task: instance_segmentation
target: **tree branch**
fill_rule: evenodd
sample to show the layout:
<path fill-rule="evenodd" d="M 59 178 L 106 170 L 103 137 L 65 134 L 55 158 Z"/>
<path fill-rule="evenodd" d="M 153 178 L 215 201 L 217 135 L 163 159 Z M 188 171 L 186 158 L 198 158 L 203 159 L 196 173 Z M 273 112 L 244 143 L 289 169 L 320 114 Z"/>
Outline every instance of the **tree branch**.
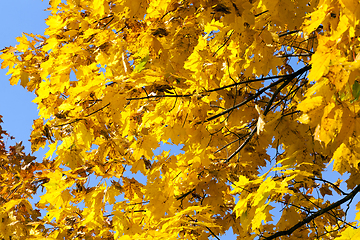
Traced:
<path fill-rule="evenodd" d="M 305 53 L 291 54 L 275 55 L 275 56 L 279 58 L 290 57 L 308 57 L 312 56 L 313 53 L 308 52 L 310 53 Z"/>
<path fill-rule="evenodd" d="M 337 186 L 333 183 L 324 179 L 314 178 L 309 178 L 315 181 L 321 181 L 325 183 L 327 183 L 340 192 L 344 195 L 346 195 L 348 194 L 343 191 Z"/>
<path fill-rule="evenodd" d="M 258 93 L 239 104 L 220 113 L 208 119 L 207 121 L 214 119 L 214 118 L 222 115 L 246 103 L 255 98 L 265 91 L 270 87 L 274 86 L 282 82 L 284 83 L 273 93 L 272 97 L 268 103 L 263 114 L 264 114 L 265 117 L 269 111 L 272 104 L 276 97 L 280 92 L 291 80 L 307 71 L 311 69 L 311 65 L 306 66 L 291 74 L 290 74 L 286 77 L 275 82 L 267 87 L 262 89 Z M 224 163 L 226 163 L 230 161 L 236 154 L 240 152 L 251 139 L 257 130 L 257 126 L 255 126 L 248 137 L 247 138 L 240 147 L 236 150 L 226 159 Z"/>
<path fill-rule="evenodd" d="M 306 218 L 299 222 L 289 229 L 284 231 L 280 231 L 268 237 L 264 237 L 265 240 L 270 240 L 275 239 L 281 236 L 290 235 L 295 231 L 304 225 L 308 223 L 317 217 L 322 215 L 348 201 L 354 198 L 356 194 L 360 191 L 360 185 L 358 185 L 355 189 L 346 196 L 338 201 L 332 204 L 327 207 L 320 210 Z"/>
<path fill-rule="evenodd" d="M 63 126 L 77 122 L 81 120 L 85 120 L 85 118 L 90 116 L 104 109 L 110 105 L 110 103 L 106 104 L 106 105 L 91 113 L 83 117 L 86 117 L 84 118 L 78 118 L 72 121 L 66 123 L 53 126 L 54 127 L 59 127 Z"/>
<path fill-rule="evenodd" d="M 212 56 L 213 58 L 217 53 L 217 52 L 227 44 L 230 39 L 230 38 L 234 32 L 234 30 L 233 30 L 224 42 L 216 51 Z"/>
<path fill-rule="evenodd" d="M 248 137 L 246 139 L 239 148 L 232 153 L 224 162 L 224 163 L 228 163 L 236 154 L 240 152 L 251 139 L 253 135 L 254 135 L 257 130 L 257 126 L 255 126 Z"/>
<path fill-rule="evenodd" d="M 179 95 L 149 95 L 145 97 L 128 98 L 125 99 L 128 100 L 140 100 L 144 99 L 157 98 L 175 97 L 177 98 L 178 97 L 190 97 L 194 95 L 190 94 L 181 94 Z"/>
<path fill-rule="evenodd" d="M 299 30 L 292 30 L 294 31 L 290 31 L 283 33 L 277 35 L 280 37 L 282 37 L 287 35 L 291 35 L 291 34 L 299 32 Z"/>
<path fill-rule="evenodd" d="M 282 78 L 275 82 L 274 82 L 266 87 L 263 88 L 255 94 L 244 101 L 220 113 L 208 118 L 205 122 L 207 122 L 217 118 L 237 108 L 242 106 L 261 95 L 263 93 L 267 90 L 281 83 L 284 83 L 279 89 L 285 87 L 285 83 L 287 84 L 290 81 L 294 78 L 298 76 L 311 69 L 311 65 L 308 65 L 291 74 L 283 76 Z M 276 91 L 276 94 L 274 92 L 273 99 L 274 97 L 274 96 L 280 91 Z M 266 110 L 266 114 L 268 110 L 269 109 Z"/>
<path fill-rule="evenodd" d="M 236 83 L 232 84 L 217 88 L 208 90 L 206 90 L 207 93 L 212 92 L 218 91 L 221 90 L 228 88 L 230 88 L 238 85 L 261 81 L 274 79 L 281 78 L 288 76 L 289 75 L 280 75 L 276 76 L 266 77 L 262 78 L 254 79 L 243 81 Z"/>
<path fill-rule="evenodd" d="M 256 17 L 261 16 L 263 14 L 268 12 L 270 10 L 266 10 L 262 12 L 254 15 Z"/>

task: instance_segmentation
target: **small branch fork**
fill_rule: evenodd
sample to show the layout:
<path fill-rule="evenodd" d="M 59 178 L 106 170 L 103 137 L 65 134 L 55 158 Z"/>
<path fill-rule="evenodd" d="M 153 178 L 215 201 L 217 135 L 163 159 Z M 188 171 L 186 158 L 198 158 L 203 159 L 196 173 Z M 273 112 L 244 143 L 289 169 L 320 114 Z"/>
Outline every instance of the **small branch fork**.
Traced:
<path fill-rule="evenodd" d="M 280 84 L 281 84 L 274 93 L 268 103 L 263 114 L 265 117 L 271 109 L 272 105 L 280 91 L 285 87 L 295 78 L 301 75 L 307 71 L 311 69 L 311 65 L 308 65 L 295 72 L 287 75 L 275 76 L 267 77 L 259 79 L 254 79 L 240 82 L 218 88 L 204 91 L 207 93 L 217 91 L 224 89 L 229 88 L 243 84 L 259 81 L 261 81 L 278 78 L 278 80 L 261 89 L 255 94 L 248 98 L 242 102 L 231 107 L 217 114 L 206 119 L 205 122 L 208 122 L 228 113 L 250 102 L 258 97 L 269 89 Z M 243 149 L 246 145 L 252 138 L 257 131 L 257 126 L 254 126 L 250 133 L 241 145 L 226 159 L 224 163 L 227 163 Z M 156 98 L 176 97 L 190 97 L 194 94 L 185 94 L 183 95 L 175 94 L 173 95 L 157 95 L 153 96 L 147 95 L 146 97 L 128 98 L 126 100 L 136 100 Z M 59 127 L 79 121 L 85 118 L 79 118 L 72 121 L 62 124 L 57 125 L 54 127 Z M 109 106 L 110 103 L 90 114 L 89 114 L 84 117 L 88 117 L 105 108 Z"/>
<path fill-rule="evenodd" d="M 217 240 L 221 240 L 220 239 L 209 227 L 205 226 L 206 229 L 210 232 L 212 236 L 216 238 Z M 196 219 L 194 220 L 191 216 L 187 215 L 188 218 L 191 219 L 192 223 L 195 224 L 196 224 L 197 220 Z"/>
<path fill-rule="evenodd" d="M 256 79 L 252 79 L 232 84 L 217 88 L 203 91 L 206 93 L 209 93 L 219 91 L 225 89 L 230 88 L 241 85 L 250 83 L 264 81 L 264 80 L 279 79 L 281 79 L 264 88 L 260 90 L 261 92 L 259 95 L 257 92 L 256 96 L 258 96 L 262 93 L 267 90 L 271 87 L 276 85 L 282 82 L 286 79 L 290 77 L 293 77 L 290 79 L 293 79 L 295 75 L 300 75 L 299 71 L 301 71 L 301 68 L 300 70 L 289 75 L 289 74 L 285 75 L 273 76 Z M 142 97 L 128 98 L 125 100 L 139 100 L 156 98 L 160 98 L 187 97 L 191 97 L 195 95 L 193 94 L 176 94 L 178 95 L 172 94 L 173 95 L 168 94 L 170 95 L 150 95 Z M 308 69 L 305 70 L 301 72 L 302 73 L 308 70 Z M 206 120 L 209 121 L 209 119 Z"/>
<path fill-rule="evenodd" d="M 337 186 L 333 183 L 323 179 L 315 178 L 311 178 L 312 180 L 317 181 L 321 181 L 330 185 L 335 189 L 340 192 L 341 192 L 342 195 L 346 195 L 348 194 L 343 191 Z"/>
<path fill-rule="evenodd" d="M 244 105 L 254 99 L 258 97 L 267 90 L 281 83 L 283 83 L 277 90 L 273 95 L 271 100 L 269 102 L 264 113 L 265 116 L 268 113 L 272 103 L 275 99 L 276 95 L 293 79 L 298 76 L 311 69 L 311 65 L 308 65 L 291 74 L 284 76 L 280 79 L 279 80 L 274 82 L 266 87 L 263 88 L 255 94 L 244 101 L 230 108 L 226 109 L 226 110 L 207 119 L 206 122 L 213 120 L 223 115 L 228 113 L 233 110 Z"/>
<path fill-rule="evenodd" d="M 107 104 L 99 109 L 94 111 L 94 112 L 91 113 L 86 115 L 85 117 L 84 115 L 84 118 L 78 118 L 74 120 L 63 124 L 56 125 L 53 127 L 60 127 L 70 124 L 77 122 L 81 120 L 85 120 L 86 117 L 88 117 L 104 109 L 110 105 L 110 103 Z"/>
<path fill-rule="evenodd" d="M 269 112 L 273 102 L 274 102 L 276 97 L 284 87 L 288 85 L 290 81 L 296 77 L 301 75 L 305 72 L 311 69 L 311 65 L 309 65 L 302 68 L 297 71 L 282 78 L 257 92 L 256 94 L 242 102 L 222 112 L 207 119 L 206 121 L 210 121 L 231 111 L 249 102 L 259 96 L 268 89 L 280 83 L 282 83 L 282 85 L 275 91 L 267 105 L 263 114 L 266 116 L 268 112 Z M 233 152 L 225 161 L 224 163 L 226 163 L 230 161 L 234 156 L 240 152 L 251 139 L 257 130 L 257 126 L 255 126 L 252 130 L 250 134 L 246 139 L 240 146 L 240 147 Z"/>
<path fill-rule="evenodd" d="M 269 89 L 280 84 L 281 85 L 274 93 L 268 103 L 263 114 L 265 117 L 271 109 L 272 105 L 280 91 L 285 87 L 295 78 L 301 75 L 307 71 L 311 69 L 311 65 L 307 65 L 295 72 L 290 74 L 284 75 L 267 77 L 258 79 L 254 79 L 243 81 L 218 88 L 214 89 L 206 90 L 205 93 L 213 92 L 237 86 L 243 84 L 273 79 L 278 79 L 278 80 L 261 89 L 255 94 L 248 98 L 242 102 L 219 113 L 206 119 L 205 122 L 208 122 L 228 113 L 250 102 L 258 97 Z M 225 163 L 229 162 L 232 158 L 242 150 L 251 139 L 257 130 L 257 125 L 252 130 L 248 136 L 238 149 L 231 154 L 225 161 Z M 137 100 L 157 98 L 178 97 L 190 97 L 194 94 L 187 94 L 181 95 L 175 94 L 173 95 L 158 95 L 142 97 L 132 98 L 127 98 L 127 100 Z"/>
<path fill-rule="evenodd" d="M 317 217 L 322 215 L 336 208 L 342 204 L 348 201 L 353 199 L 355 196 L 360 190 L 360 185 L 358 185 L 354 190 L 338 201 L 330 205 L 329 206 L 318 211 L 306 218 L 296 224 L 292 227 L 287 230 L 283 231 L 276 232 L 276 233 L 271 235 L 268 237 L 262 237 L 263 239 L 268 240 L 276 239 L 276 238 L 287 235 L 289 236 L 290 235 L 295 231 L 304 225 L 307 224 L 312 221 Z"/>

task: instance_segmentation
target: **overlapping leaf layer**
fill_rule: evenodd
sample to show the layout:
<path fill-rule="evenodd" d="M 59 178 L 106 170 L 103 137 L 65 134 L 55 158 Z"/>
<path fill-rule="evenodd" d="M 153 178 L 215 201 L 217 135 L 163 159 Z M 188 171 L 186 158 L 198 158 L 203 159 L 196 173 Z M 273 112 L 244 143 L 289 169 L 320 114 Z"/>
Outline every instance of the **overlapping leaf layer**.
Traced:
<path fill-rule="evenodd" d="M 93 239 L 196 239 L 220 238 L 230 228 L 241 239 L 355 239 L 360 232 L 351 228 L 357 225 L 346 220 L 347 211 L 341 204 L 351 201 L 359 190 L 360 123 L 357 119 L 360 113 L 359 55 L 360 3 L 354 0 L 135 0 L 52 0 L 44 36 L 25 34 L 17 39 L 18 45 L 1 50 L 2 68 L 9 67 L 10 84 L 20 84 L 36 94 L 39 116 L 34 122 L 31 138 L 33 152 L 48 144 L 50 150 L 34 175 L 18 172 L 17 185 L 5 185 L 17 172 L 2 165 L 1 206 L 0 213 L 6 228 L 0 232 L 2 238 Z M 45 188 L 36 206 L 47 214 L 42 218 L 30 219 L 34 212 L 26 199 L 3 197 L 8 191 L 27 187 L 28 177 Z M 348 173 L 347 192 L 340 189 L 340 180 L 323 178 L 323 171 L 333 161 L 333 171 Z M 181 145 L 183 151 L 174 155 L 164 152 L 153 154 L 161 143 Z M 323 197 L 336 194 L 340 201 L 330 202 Z M 144 176 L 135 178 L 131 174 L 140 172 Z M 18 220 L 19 210 L 27 217 Z"/>

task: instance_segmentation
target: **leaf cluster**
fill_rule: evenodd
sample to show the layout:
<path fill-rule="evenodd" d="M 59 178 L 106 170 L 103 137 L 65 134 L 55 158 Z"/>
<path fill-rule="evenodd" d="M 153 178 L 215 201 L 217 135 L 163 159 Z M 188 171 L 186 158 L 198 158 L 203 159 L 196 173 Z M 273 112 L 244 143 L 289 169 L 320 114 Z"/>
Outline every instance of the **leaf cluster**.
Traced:
<path fill-rule="evenodd" d="M 138 0 L 111 1 L 105 0 L 51 0 L 45 35 L 25 34 L 17 39 L 19 45 L 1 50 L 2 68 L 9 67 L 10 84 L 19 84 L 36 94 L 35 102 L 39 109 L 39 118 L 34 121 L 31 137 L 32 152 L 47 145 L 50 149 L 43 160 L 37 163 L 29 156 L 20 155 L 20 144 L 10 153 L 4 153 L 6 164 L 2 164 L 1 193 L 10 192 L 10 196 L 1 198 L 5 207 L 1 208 L 9 227 L 0 234 L 15 237 L 62 239 L 198 239 L 219 238 L 231 228 L 238 239 L 348 239 L 359 234 L 354 223 L 347 220 L 349 206 L 359 189 L 359 95 L 359 5 L 357 1 L 331 0 L 255 0 L 246 1 L 214 0 L 152 1 Z M 335 172 L 348 174 L 346 191 L 337 180 L 324 178 L 327 166 L 332 163 Z M 47 213 L 40 218 L 26 199 L 34 195 L 39 186 L 45 189 L 35 207 Z M 182 151 L 174 156 L 165 151 L 153 153 L 161 144 L 182 145 Z M 327 196 L 335 194 L 339 199 L 331 202 Z M 279 217 L 273 217 L 274 210 L 280 210 Z M 25 215 L 21 221 L 15 217 Z"/>

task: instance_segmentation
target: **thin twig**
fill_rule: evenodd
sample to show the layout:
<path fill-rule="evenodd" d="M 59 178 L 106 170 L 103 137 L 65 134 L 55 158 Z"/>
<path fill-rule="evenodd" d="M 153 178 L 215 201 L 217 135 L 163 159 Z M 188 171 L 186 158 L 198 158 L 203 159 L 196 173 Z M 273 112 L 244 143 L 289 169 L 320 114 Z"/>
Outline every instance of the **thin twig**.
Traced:
<path fill-rule="evenodd" d="M 294 30 L 292 31 L 287 32 L 283 33 L 277 35 L 280 37 L 282 37 L 287 35 L 291 35 L 291 34 L 299 32 L 299 30 Z"/>
<path fill-rule="evenodd" d="M 270 10 L 266 10 L 262 12 L 254 15 L 256 17 L 257 17 L 269 11 Z"/>
<path fill-rule="evenodd" d="M 213 58 L 217 53 L 217 52 L 227 44 L 230 39 L 231 36 L 234 32 L 234 30 L 233 30 L 222 45 L 220 46 L 212 56 Z"/>
<path fill-rule="evenodd" d="M 53 126 L 54 127 L 59 127 L 63 126 L 77 122 L 81 120 L 86 120 L 83 118 L 78 118 L 74 120 L 66 123 Z M 106 104 L 106 105 L 91 113 L 85 116 L 85 118 L 90 116 L 102 110 L 110 105 L 110 103 Z"/>
<path fill-rule="evenodd" d="M 308 223 L 317 217 L 322 215 L 327 212 L 336 208 L 342 204 L 354 198 L 356 194 L 360 191 L 360 185 L 358 185 L 355 189 L 343 198 L 336 202 L 330 205 L 329 206 L 318 211 L 306 218 L 299 222 L 289 229 L 284 231 L 280 231 L 268 237 L 264 237 L 265 240 L 270 240 L 275 239 L 281 236 L 290 235 L 295 231 L 304 225 Z"/>
<path fill-rule="evenodd" d="M 241 139 L 249 134 L 244 135 L 242 138 L 239 138 L 235 140 L 234 140 L 231 142 L 225 145 L 216 151 L 215 150 L 214 154 L 219 152 L 225 148 L 238 141 L 243 140 Z"/>
<path fill-rule="evenodd" d="M 220 239 L 209 227 L 205 226 L 205 227 L 211 234 L 212 235 L 217 239 L 220 240 Z M 193 221 L 193 224 L 196 224 L 196 220 L 195 220 L 191 217 L 189 215 L 185 215 Z"/>
<path fill-rule="evenodd" d="M 266 87 L 263 88 L 255 94 L 244 101 L 220 113 L 208 118 L 205 122 L 207 122 L 217 118 L 233 110 L 246 104 L 259 96 L 267 90 L 281 83 L 283 83 L 281 87 L 279 87 L 275 93 L 273 95 L 272 102 L 276 95 L 282 88 L 286 86 L 286 84 L 294 78 L 298 76 L 311 69 L 311 65 L 308 65 L 304 67 L 293 73 L 286 75 L 282 78 L 277 81 L 270 84 Z M 264 115 L 268 112 L 270 107 L 268 107 L 265 111 Z"/>
<path fill-rule="evenodd" d="M 293 54 L 289 54 L 277 55 L 275 56 L 279 58 L 290 57 L 303 57 L 312 56 L 312 53 L 308 52 L 310 53 L 303 53 Z"/>
<path fill-rule="evenodd" d="M 228 88 L 230 88 L 238 85 L 250 83 L 262 81 L 266 80 L 270 80 L 274 79 L 281 78 L 288 76 L 289 75 L 280 75 L 278 76 L 274 76 L 261 78 L 248 80 L 239 82 L 237 83 L 232 84 L 217 88 L 208 90 L 205 91 L 208 93 L 213 92 L 221 90 Z"/>
<path fill-rule="evenodd" d="M 255 126 L 247 138 L 238 149 L 233 152 L 224 162 L 224 163 L 228 163 L 236 154 L 240 152 L 251 139 L 253 135 L 254 135 L 257 130 L 257 126 Z"/>
<path fill-rule="evenodd" d="M 335 188 L 344 195 L 346 195 L 348 194 L 341 190 L 341 189 L 331 182 L 323 179 L 315 178 L 309 178 L 315 181 L 321 181 L 329 184 L 333 187 Z"/>
<path fill-rule="evenodd" d="M 170 97 L 168 98 L 175 97 L 190 97 L 194 95 L 191 94 L 184 94 L 179 95 L 159 95 L 149 96 L 151 95 L 144 97 L 128 98 L 125 99 L 128 100 L 140 100 L 144 99 L 157 98 L 165 98 Z"/>
<path fill-rule="evenodd" d="M 263 114 L 265 116 L 270 110 L 270 108 L 272 104 L 276 97 L 285 86 L 294 78 L 302 74 L 308 70 L 311 69 L 311 65 L 308 65 L 299 70 L 298 71 L 288 75 L 285 79 L 281 79 L 277 81 L 265 88 L 264 88 L 252 97 L 233 107 L 214 116 L 208 119 L 207 121 L 214 119 L 218 115 L 220 116 L 230 111 L 229 109 L 231 109 L 235 107 L 238 107 L 248 102 L 258 96 L 268 88 L 276 85 L 282 82 L 284 83 L 274 92 L 272 97 L 268 103 Z M 240 152 L 251 139 L 257 130 L 257 126 L 255 126 L 250 134 L 240 147 L 229 156 L 225 161 L 225 163 L 229 162 L 234 156 Z"/>

